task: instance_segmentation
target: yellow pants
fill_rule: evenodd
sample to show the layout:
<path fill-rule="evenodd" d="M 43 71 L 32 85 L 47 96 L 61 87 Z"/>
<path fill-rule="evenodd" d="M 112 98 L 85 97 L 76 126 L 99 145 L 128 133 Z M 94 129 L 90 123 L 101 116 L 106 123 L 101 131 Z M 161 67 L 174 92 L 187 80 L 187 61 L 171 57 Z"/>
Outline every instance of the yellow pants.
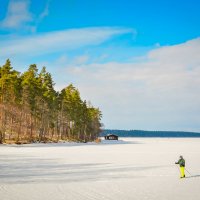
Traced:
<path fill-rule="evenodd" d="M 185 172 L 185 167 L 180 167 L 181 178 L 185 177 L 185 173 L 184 170 Z"/>

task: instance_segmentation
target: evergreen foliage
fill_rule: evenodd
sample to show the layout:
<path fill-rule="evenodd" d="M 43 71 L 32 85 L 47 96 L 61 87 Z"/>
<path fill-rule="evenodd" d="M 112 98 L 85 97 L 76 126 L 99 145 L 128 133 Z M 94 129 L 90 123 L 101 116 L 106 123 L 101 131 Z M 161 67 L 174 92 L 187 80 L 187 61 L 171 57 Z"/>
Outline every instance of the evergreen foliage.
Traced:
<path fill-rule="evenodd" d="M 35 64 L 29 66 L 28 70 L 21 74 L 12 68 L 9 58 L 4 65 L 0 67 L 0 143 L 11 142 L 19 143 L 40 142 L 58 141 L 60 140 L 81 141 L 85 142 L 95 140 L 99 135 L 101 126 L 100 122 L 101 118 L 101 111 L 97 108 L 95 108 L 81 99 L 79 91 L 71 84 L 65 88 L 60 92 L 55 91 L 53 81 L 50 73 L 46 71 L 44 66 L 40 72 Z"/>

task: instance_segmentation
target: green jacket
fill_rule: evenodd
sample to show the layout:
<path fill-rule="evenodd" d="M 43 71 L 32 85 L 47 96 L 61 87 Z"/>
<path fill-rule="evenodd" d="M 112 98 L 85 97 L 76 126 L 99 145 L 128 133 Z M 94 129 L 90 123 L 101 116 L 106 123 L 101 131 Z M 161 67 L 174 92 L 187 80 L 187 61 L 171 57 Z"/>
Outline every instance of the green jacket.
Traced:
<path fill-rule="evenodd" d="M 180 167 L 185 167 L 185 161 L 182 157 L 182 159 L 179 159 L 178 162 L 174 163 L 176 164 L 179 164 Z"/>

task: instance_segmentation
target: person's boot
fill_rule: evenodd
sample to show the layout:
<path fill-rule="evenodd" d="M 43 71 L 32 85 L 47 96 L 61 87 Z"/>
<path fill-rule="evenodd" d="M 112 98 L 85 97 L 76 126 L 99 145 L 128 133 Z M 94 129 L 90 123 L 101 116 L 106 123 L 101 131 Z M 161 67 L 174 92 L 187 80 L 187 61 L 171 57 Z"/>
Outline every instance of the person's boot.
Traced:
<path fill-rule="evenodd" d="M 181 178 L 185 178 L 185 174 L 184 176 L 179 177 Z"/>

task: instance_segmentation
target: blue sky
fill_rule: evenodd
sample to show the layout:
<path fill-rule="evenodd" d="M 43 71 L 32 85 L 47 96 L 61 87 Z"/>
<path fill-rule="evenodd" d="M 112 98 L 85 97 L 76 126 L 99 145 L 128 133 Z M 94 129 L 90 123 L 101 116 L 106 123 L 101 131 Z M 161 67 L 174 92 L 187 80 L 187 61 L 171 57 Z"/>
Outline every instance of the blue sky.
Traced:
<path fill-rule="evenodd" d="M 110 26 L 131 27 L 138 31 L 138 36 L 134 44 L 141 46 L 142 45 L 146 46 L 153 45 L 156 43 L 160 43 L 162 45 L 168 45 L 180 43 L 199 36 L 200 31 L 199 10 L 200 2 L 197 0 L 171 0 L 163 1 L 155 0 L 151 1 L 145 0 L 118 0 L 114 1 L 98 0 L 87 0 L 83 1 L 79 0 L 59 0 L 59 2 L 55 0 L 41 0 L 39 1 L 29 1 L 29 10 L 35 19 L 29 24 L 35 25 L 37 23 L 37 32 L 43 32 L 67 29 L 72 28 L 94 27 Z M 1 0 L 0 15 L 0 19 L 4 19 L 7 12 L 7 8 L 10 1 L 8 0 Z M 37 22 L 40 15 L 46 10 L 44 9 L 48 9 L 48 12 L 39 23 Z M 10 33 L 10 31 L 5 31 L 1 30 L 1 34 Z"/>
<path fill-rule="evenodd" d="M 44 64 L 52 74 L 58 90 L 70 83 L 78 87 L 83 98 L 89 100 L 96 106 L 100 107 L 103 113 L 102 121 L 106 128 L 133 129 L 160 130 L 175 130 L 200 131 L 199 121 L 200 117 L 200 89 L 199 85 L 200 65 L 200 58 L 199 54 L 200 48 L 200 14 L 199 10 L 200 4 L 199 0 L 169 0 L 165 1 L 153 0 L 117 0 L 113 1 L 99 0 L 39 0 L 1 0 L 0 13 L 0 65 L 4 63 L 6 58 L 10 58 L 14 67 L 21 71 L 25 70 L 31 63 L 36 63 L 40 69 Z"/>

